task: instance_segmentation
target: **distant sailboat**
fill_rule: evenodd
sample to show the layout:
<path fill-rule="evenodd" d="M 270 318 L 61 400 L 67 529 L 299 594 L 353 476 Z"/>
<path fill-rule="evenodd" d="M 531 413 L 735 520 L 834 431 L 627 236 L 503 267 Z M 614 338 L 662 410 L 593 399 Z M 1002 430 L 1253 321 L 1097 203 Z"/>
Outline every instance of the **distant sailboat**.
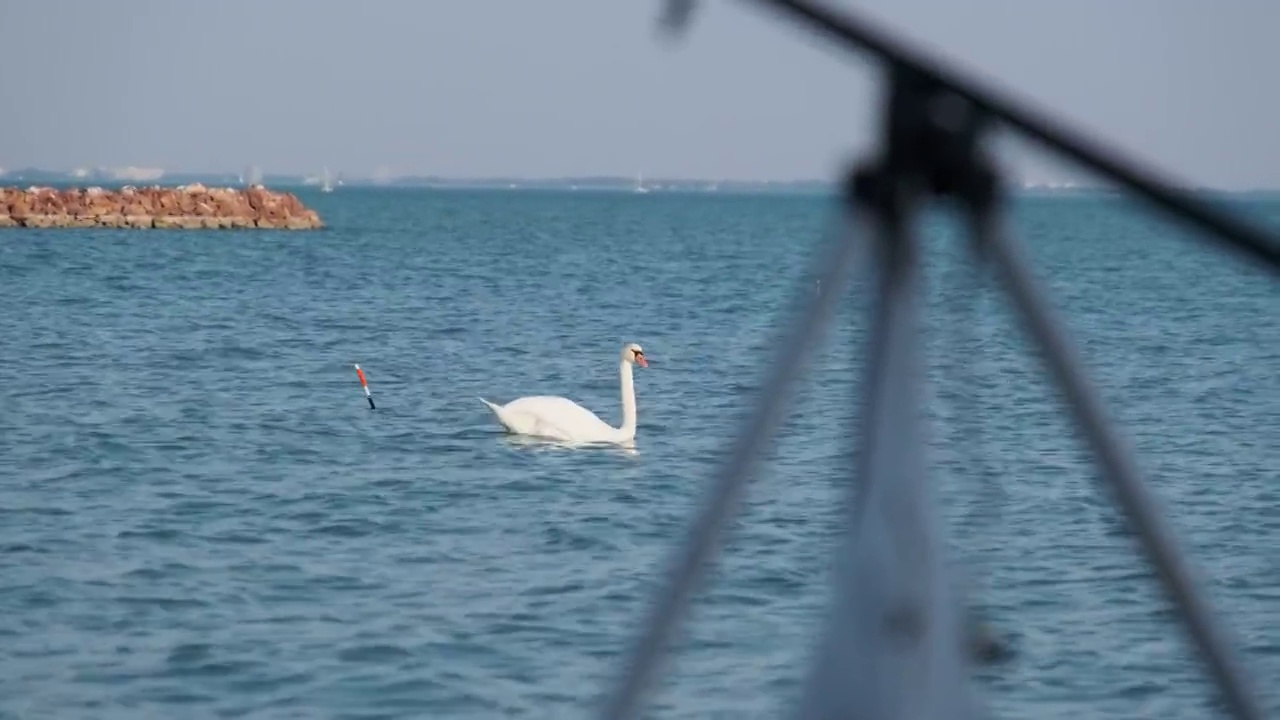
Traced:
<path fill-rule="evenodd" d="M 321 192 L 332 192 L 334 188 L 328 168 L 325 166 L 323 170 Z"/>
<path fill-rule="evenodd" d="M 634 191 L 636 193 L 642 194 L 650 192 L 648 188 L 643 185 L 643 177 L 642 173 L 638 173 L 637 176 Z"/>

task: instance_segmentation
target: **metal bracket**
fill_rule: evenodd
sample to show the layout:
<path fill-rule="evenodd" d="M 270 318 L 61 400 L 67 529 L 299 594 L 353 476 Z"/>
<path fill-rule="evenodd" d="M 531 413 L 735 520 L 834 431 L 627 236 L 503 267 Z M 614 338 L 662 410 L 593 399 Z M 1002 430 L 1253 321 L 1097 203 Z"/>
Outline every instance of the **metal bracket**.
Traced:
<path fill-rule="evenodd" d="M 956 601 L 940 559 L 941 546 L 920 459 L 925 445 L 916 411 L 916 389 L 923 385 L 916 341 L 917 249 L 908 224 L 925 194 L 959 201 L 968 219 L 975 253 L 994 263 L 1081 432 L 1094 451 L 1109 489 L 1135 528 L 1142 546 L 1236 716 L 1261 719 L 1261 710 L 1222 628 L 1217 624 L 1153 498 L 1142 481 L 1130 447 L 1110 423 L 1071 343 L 1051 312 L 1016 245 L 1002 231 L 997 221 L 1001 198 L 998 175 L 980 145 L 983 117 L 962 99 L 908 70 L 896 69 L 893 74 L 885 126 L 886 154 L 875 164 L 856 172 L 849 195 L 854 206 L 871 212 L 879 227 L 882 275 L 866 380 L 872 391 L 865 409 L 861 515 L 843 555 L 835 606 L 801 712 L 803 718 L 857 717 L 861 720 L 964 717 L 973 711 L 965 686 Z"/>

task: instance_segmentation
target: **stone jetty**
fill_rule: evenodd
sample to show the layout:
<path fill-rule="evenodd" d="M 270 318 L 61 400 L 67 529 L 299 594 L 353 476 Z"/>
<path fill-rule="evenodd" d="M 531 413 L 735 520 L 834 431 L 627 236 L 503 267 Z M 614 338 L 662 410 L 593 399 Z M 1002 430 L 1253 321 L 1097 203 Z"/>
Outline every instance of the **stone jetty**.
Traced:
<path fill-rule="evenodd" d="M 26 189 L 0 187 L 0 227 L 53 228 L 268 229 L 306 230 L 322 228 L 323 224 L 316 212 L 307 208 L 291 193 L 270 191 L 259 185 L 243 188 L 207 188 L 199 183 L 171 188 L 126 186 L 118 189 L 30 187 Z"/>

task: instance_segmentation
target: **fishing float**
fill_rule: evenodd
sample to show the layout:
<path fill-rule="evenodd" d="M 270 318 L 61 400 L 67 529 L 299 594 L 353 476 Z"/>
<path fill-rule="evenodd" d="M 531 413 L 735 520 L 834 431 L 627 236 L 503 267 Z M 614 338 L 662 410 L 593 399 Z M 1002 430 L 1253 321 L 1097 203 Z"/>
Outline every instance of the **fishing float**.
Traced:
<path fill-rule="evenodd" d="M 371 409 L 377 409 L 372 399 L 365 375 L 358 364 L 353 364 L 360 383 L 363 389 Z"/>

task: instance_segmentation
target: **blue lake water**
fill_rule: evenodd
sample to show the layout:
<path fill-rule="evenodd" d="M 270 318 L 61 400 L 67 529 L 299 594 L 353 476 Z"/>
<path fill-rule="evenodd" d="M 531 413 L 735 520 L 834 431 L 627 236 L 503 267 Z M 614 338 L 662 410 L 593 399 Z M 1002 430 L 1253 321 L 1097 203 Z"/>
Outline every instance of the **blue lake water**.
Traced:
<path fill-rule="evenodd" d="M 834 207 L 823 197 L 342 189 L 304 197 L 331 226 L 317 233 L 23 230 L 0 232 L 0 672 L 0 718 L 392 718 L 589 717 L 641 623 L 658 575 L 762 384 L 783 323 Z M 972 600 L 1019 651 L 1014 662 L 980 671 L 975 688 L 994 712 L 1009 717 L 1203 718 L 1211 703 L 1201 668 L 1093 474 L 1093 467 L 1002 302 L 968 289 L 949 225 L 930 219 L 929 326 L 935 446 L 931 459 L 954 554 L 974 578 Z M 1280 296 L 1274 280 L 1202 246 L 1184 232 L 1106 197 L 1022 199 L 1013 220 L 1093 372 L 1238 644 L 1271 713 L 1280 711 Z M 866 321 L 855 293 L 822 348 L 649 704 L 656 718 L 779 718 L 796 700 L 829 588 L 827 572 L 845 489 Z M 502 402 L 527 394 L 564 394 L 618 423 L 617 351 L 629 340 L 643 344 L 651 367 L 636 372 L 639 426 L 635 452 L 530 447 L 508 441 L 476 396 Z M 378 409 L 369 411 L 351 364 L 365 368 Z M 1280 203 L 1255 201 L 1245 208 L 1277 225 Z"/>

